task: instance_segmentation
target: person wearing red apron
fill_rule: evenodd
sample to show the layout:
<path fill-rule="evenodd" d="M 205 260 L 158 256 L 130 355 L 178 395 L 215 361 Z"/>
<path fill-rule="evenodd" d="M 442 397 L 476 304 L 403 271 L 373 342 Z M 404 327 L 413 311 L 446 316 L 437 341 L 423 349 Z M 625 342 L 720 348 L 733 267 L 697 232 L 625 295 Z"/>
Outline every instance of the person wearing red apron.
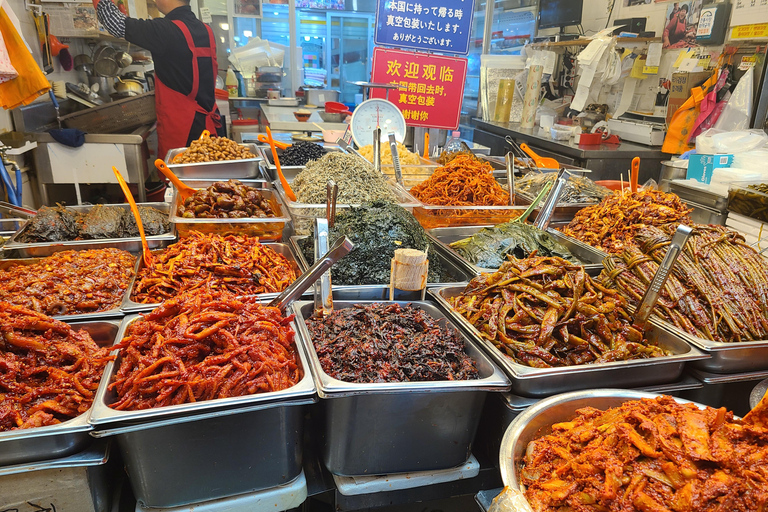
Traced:
<path fill-rule="evenodd" d="M 215 83 L 218 71 L 215 40 L 211 28 L 197 19 L 185 0 L 157 0 L 156 5 L 166 17 L 148 20 L 141 20 L 128 17 L 110 0 L 93 0 L 100 22 L 113 36 L 122 38 L 152 52 L 155 70 L 155 98 L 157 118 L 158 156 L 164 159 L 170 149 L 185 147 L 205 130 L 213 134 L 224 135 L 224 129 L 215 101 Z"/>

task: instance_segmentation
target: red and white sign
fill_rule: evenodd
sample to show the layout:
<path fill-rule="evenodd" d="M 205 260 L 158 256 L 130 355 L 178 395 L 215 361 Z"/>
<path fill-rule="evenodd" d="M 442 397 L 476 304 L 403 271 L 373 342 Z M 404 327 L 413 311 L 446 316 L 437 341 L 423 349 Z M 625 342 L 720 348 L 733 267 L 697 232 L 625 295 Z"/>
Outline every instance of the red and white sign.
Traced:
<path fill-rule="evenodd" d="M 401 89 L 389 90 L 389 100 L 401 110 L 408 125 L 413 126 L 454 130 L 458 127 L 467 69 L 467 59 L 386 49 L 375 46 L 373 53 L 372 72 L 372 83 L 396 83 L 401 85 Z M 372 88 L 370 94 L 371 98 L 387 98 L 387 90 Z"/>

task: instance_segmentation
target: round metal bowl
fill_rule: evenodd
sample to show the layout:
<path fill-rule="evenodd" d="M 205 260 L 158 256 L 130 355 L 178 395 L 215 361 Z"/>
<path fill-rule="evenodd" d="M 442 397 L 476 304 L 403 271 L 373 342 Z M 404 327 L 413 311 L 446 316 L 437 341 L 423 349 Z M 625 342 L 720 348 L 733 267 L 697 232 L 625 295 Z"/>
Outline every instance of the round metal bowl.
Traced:
<path fill-rule="evenodd" d="M 589 406 L 602 410 L 618 406 L 627 401 L 660 396 L 660 394 L 618 389 L 596 389 L 565 393 L 544 399 L 531 406 L 513 420 L 508 427 L 501 442 L 499 458 L 502 480 L 505 486 L 521 490 L 518 475 L 518 468 L 524 456 L 529 442 L 550 433 L 552 424 L 570 420 L 574 417 L 577 410 Z M 678 403 L 693 403 L 689 401 L 673 397 Z M 696 403 L 700 407 L 705 407 Z"/>
<path fill-rule="evenodd" d="M 324 122 L 335 123 L 341 123 L 346 116 L 345 114 L 335 113 L 326 112 L 321 109 L 318 113 Z"/>

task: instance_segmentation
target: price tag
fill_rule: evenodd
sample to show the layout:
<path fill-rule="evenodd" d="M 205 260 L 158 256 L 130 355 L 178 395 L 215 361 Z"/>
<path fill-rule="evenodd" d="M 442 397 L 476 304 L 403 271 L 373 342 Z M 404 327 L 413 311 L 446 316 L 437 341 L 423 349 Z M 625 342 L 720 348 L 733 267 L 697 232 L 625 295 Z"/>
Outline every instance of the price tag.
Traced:
<path fill-rule="evenodd" d="M 210 11 L 210 9 L 206 7 L 200 7 L 199 9 L 200 13 L 200 17 L 201 21 L 207 24 L 213 23 L 212 22 L 212 17 Z"/>
<path fill-rule="evenodd" d="M 746 56 L 742 57 L 741 61 L 738 67 L 739 70 L 747 71 L 750 68 L 755 66 L 757 62 L 757 58 L 754 54 L 753 56 Z"/>

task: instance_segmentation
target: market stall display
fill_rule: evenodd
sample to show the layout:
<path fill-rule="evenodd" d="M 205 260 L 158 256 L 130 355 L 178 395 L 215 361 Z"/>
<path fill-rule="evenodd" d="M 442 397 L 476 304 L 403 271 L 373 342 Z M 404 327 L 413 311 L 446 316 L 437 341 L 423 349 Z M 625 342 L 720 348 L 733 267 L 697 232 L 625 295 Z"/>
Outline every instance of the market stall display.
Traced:
<path fill-rule="evenodd" d="M 466 156 L 475 159 L 479 160 L 471 150 L 452 151 L 450 152 L 444 150 L 436 160 L 437 163 L 441 165 L 445 165 L 449 163 L 454 159 L 459 156 Z"/>
<path fill-rule="evenodd" d="M 689 215 L 692 211 L 677 195 L 650 188 L 643 188 L 634 193 L 629 190 L 617 191 L 596 205 L 586 207 L 579 211 L 569 225 L 562 229 L 563 233 L 604 251 L 614 254 L 619 253 L 627 246 L 631 244 L 637 230 L 644 226 L 661 226 L 671 223 L 676 225 L 680 223 L 691 224 Z"/>
<path fill-rule="evenodd" d="M 608 196 L 612 194 L 611 190 L 596 183 L 588 178 L 569 174 L 564 188 L 559 199 L 559 204 L 568 205 L 586 205 L 598 203 Z M 515 192 L 528 199 L 534 199 L 547 183 L 556 181 L 557 173 L 543 173 L 531 172 L 515 181 Z"/>
<path fill-rule="evenodd" d="M 185 199 L 178 208 L 177 215 L 184 218 L 255 218 L 274 217 L 275 213 L 259 189 L 244 184 L 238 180 L 231 179 L 226 182 L 222 181 L 216 182 L 203 189 L 195 191 L 193 195 Z"/>
<path fill-rule="evenodd" d="M 504 483 L 512 489 L 523 491 L 533 510 L 545 512 L 571 508 L 575 510 L 589 510 L 599 507 L 608 510 L 641 510 L 646 511 L 679 510 L 698 512 L 717 510 L 726 501 L 732 510 L 755 510 L 768 499 L 760 474 L 765 471 L 764 438 L 768 433 L 761 424 L 748 417 L 741 421 L 724 408 L 716 409 L 678 400 L 668 396 L 616 390 L 605 390 L 561 395 L 535 405 L 516 419 L 506 432 L 500 455 Z"/>
<path fill-rule="evenodd" d="M 762 183 L 760 184 L 751 184 L 744 186 L 737 184 L 730 185 L 728 195 L 728 210 L 749 217 L 763 221 L 768 221 L 768 183 Z"/>
<path fill-rule="evenodd" d="M 106 364 L 110 359 L 109 348 L 99 347 L 86 330 L 76 330 L 65 323 L 24 307 L 0 301 L 0 331 L 3 341 L 0 347 L 0 387 L 3 391 L 0 403 L 0 431 L 24 429 L 54 425 L 83 414 L 89 409 Z"/>
<path fill-rule="evenodd" d="M 241 145 L 234 141 L 225 137 L 203 137 L 191 142 L 189 147 L 180 152 L 176 152 L 168 159 L 171 164 L 185 164 L 233 160 L 250 159 L 257 158 L 248 146 Z"/>
<path fill-rule="evenodd" d="M 12 242 L 26 243 L 72 241 L 77 240 L 126 238 L 139 236 L 135 219 L 128 209 L 122 206 L 98 204 L 90 207 L 86 210 L 58 205 L 54 207 L 43 206 L 32 219 L 28 221 Z M 171 231 L 167 213 L 156 208 L 140 205 L 139 210 L 146 234 L 150 236 L 165 234 Z"/>
<path fill-rule="evenodd" d="M 338 212 L 333 229 L 329 233 L 329 244 L 343 236 L 347 237 L 356 245 L 351 252 L 334 265 L 332 272 L 333 283 L 337 285 L 361 285 L 388 284 L 390 280 L 391 260 L 396 249 L 407 248 L 428 251 L 430 264 L 428 281 L 440 283 L 443 279 L 443 270 L 439 260 L 430 244 L 426 233 L 410 212 L 395 204 L 384 201 L 376 201 Z M 312 236 L 299 240 L 299 245 L 307 262 L 314 262 L 314 248 Z"/>
<path fill-rule="evenodd" d="M 508 258 L 523 259 L 528 257 L 535 252 L 535 256 L 556 256 L 574 264 L 581 264 L 579 260 L 573 256 L 569 250 L 552 237 L 552 235 L 529 224 L 512 221 L 491 227 L 485 227 L 469 237 L 449 243 L 450 247 L 471 263 L 479 267 L 491 269 L 498 269 Z"/>
<path fill-rule="evenodd" d="M 558 257 L 534 257 L 505 262 L 497 273 L 481 275 L 472 280 L 461 295 L 447 299 L 455 311 L 469 321 L 483 337 L 491 341 L 497 348 L 520 364 L 541 368 L 602 363 L 664 356 L 670 353 L 648 342 L 643 333 L 632 326 L 626 300 L 616 291 L 606 288 L 586 274 L 583 268 Z"/>
<path fill-rule="evenodd" d="M 40 313 L 57 316 L 88 315 L 117 310 L 134 274 L 135 256 L 123 250 L 106 248 L 77 251 L 71 250 L 58 252 L 45 258 L 35 259 L 4 260 L 0 265 L 0 300 L 29 308 Z"/>
<path fill-rule="evenodd" d="M 423 310 L 411 305 L 402 306 L 396 303 L 376 303 L 368 305 L 360 305 L 336 311 L 327 316 L 315 314 L 306 320 L 306 325 L 323 371 L 331 377 L 346 382 L 367 383 L 478 379 L 478 372 L 475 364 L 464 351 L 464 341 L 455 328 L 443 326 Z"/>
<path fill-rule="evenodd" d="M 696 225 L 693 234 L 680 255 L 674 271 L 670 276 L 654 312 L 682 331 L 694 336 L 715 342 L 733 343 L 768 339 L 768 262 L 753 249 L 743 243 L 743 236 L 722 226 Z M 636 246 L 627 246 L 622 253 L 606 260 L 606 269 L 603 275 L 604 281 L 614 286 L 632 304 L 638 303 L 665 253 L 676 226 L 670 225 L 662 227 L 647 226 L 639 228 L 635 235 Z"/>
<path fill-rule="evenodd" d="M 302 377 L 293 340 L 294 331 L 278 309 L 262 306 L 254 297 L 238 298 L 226 289 L 198 288 L 164 302 L 161 306 L 130 325 L 123 339 L 114 347 L 122 350 L 116 371 L 108 388 L 117 393 L 117 400 L 109 405 L 116 410 L 137 410 L 266 392 L 279 391 L 295 385 Z"/>
<path fill-rule="evenodd" d="M 258 238 L 247 236 L 204 234 L 193 231 L 190 236 L 154 254 L 153 267 L 140 267 L 129 298 L 136 303 L 153 304 L 175 297 L 183 292 L 207 285 L 213 286 L 243 295 L 281 292 L 297 278 L 296 268 L 289 259 L 268 246 L 260 243 Z"/>

